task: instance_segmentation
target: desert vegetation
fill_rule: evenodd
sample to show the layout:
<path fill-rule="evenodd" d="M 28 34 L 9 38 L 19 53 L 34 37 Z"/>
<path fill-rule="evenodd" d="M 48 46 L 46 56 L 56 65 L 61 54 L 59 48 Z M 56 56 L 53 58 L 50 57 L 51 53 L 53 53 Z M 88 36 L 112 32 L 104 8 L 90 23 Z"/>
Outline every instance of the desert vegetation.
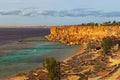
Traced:
<path fill-rule="evenodd" d="M 115 42 L 114 38 L 113 38 L 109 36 L 105 37 L 102 39 L 101 45 L 103 50 L 104 55 L 105 54 L 108 54 L 113 46 L 115 45 Z"/>
<path fill-rule="evenodd" d="M 105 21 L 107 22 L 100 23 L 96 23 L 92 22 L 88 23 L 83 23 L 79 25 L 84 26 L 120 26 L 120 21 Z"/>
<path fill-rule="evenodd" d="M 47 72 L 47 76 L 46 80 L 60 80 L 60 62 L 59 61 L 55 61 L 57 60 L 53 57 L 52 57 L 45 59 L 45 61 L 43 63 L 43 67 L 47 70 L 48 74 Z"/>

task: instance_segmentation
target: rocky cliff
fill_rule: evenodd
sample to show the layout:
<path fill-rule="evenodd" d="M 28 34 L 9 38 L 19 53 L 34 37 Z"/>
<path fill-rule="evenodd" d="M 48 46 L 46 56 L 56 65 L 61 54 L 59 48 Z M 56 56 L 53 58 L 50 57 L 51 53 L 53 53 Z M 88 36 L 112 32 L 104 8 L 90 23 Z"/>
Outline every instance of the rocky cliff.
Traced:
<path fill-rule="evenodd" d="M 51 27 L 50 30 L 50 34 L 47 36 L 46 37 L 48 40 L 53 41 L 58 41 L 63 43 L 76 44 L 80 44 L 85 41 L 92 40 L 99 40 L 103 38 L 103 37 L 110 36 L 115 36 L 119 37 L 120 35 L 120 26 L 58 26 L 54 27 Z"/>

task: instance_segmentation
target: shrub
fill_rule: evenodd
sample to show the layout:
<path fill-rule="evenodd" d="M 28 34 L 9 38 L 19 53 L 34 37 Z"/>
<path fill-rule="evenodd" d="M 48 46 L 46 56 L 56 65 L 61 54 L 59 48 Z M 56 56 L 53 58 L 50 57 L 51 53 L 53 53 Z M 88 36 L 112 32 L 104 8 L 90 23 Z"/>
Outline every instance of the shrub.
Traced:
<path fill-rule="evenodd" d="M 114 45 L 114 39 L 112 37 L 108 36 L 106 38 L 105 36 L 102 40 L 102 45 L 101 43 L 103 50 L 104 54 L 108 54 L 108 53 L 110 50 Z"/>
<path fill-rule="evenodd" d="M 56 61 L 56 59 L 52 57 L 50 58 L 45 59 L 44 63 L 43 61 L 43 66 L 46 70 L 47 68 L 48 73 L 47 78 L 49 80 L 60 80 L 60 62 L 58 61 Z"/>

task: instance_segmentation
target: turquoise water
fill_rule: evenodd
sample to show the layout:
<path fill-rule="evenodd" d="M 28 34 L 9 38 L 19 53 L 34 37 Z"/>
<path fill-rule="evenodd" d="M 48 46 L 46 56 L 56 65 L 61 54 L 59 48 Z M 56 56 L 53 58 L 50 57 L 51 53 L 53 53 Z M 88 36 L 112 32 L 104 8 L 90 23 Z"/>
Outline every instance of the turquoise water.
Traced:
<path fill-rule="evenodd" d="M 79 49 L 79 47 L 77 46 L 67 46 L 67 45 L 55 42 L 49 42 L 46 40 L 42 38 L 37 38 L 31 41 L 33 46 L 28 47 L 24 47 L 24 49 L 21 45 L 21 48 L 16 50 L 13 50 L 12 52 L 0 55 L 0 78 L 7 77 L 9 77 L 17 73 L 24 72 L 26 72 L 30 70 L 40 66 L 42 63 L 42 62 L 45 58 L 53 56 L 54 57 L 58 60 L 62 60 L 74 53 L 78 51 Z M 24 44 L 28 45 L 27 41 L 26 44 L 24 41 Z M 14 49 L 13 47 L 12 49 Z M 42 40 L 39 40 L 40 39 Z"/>

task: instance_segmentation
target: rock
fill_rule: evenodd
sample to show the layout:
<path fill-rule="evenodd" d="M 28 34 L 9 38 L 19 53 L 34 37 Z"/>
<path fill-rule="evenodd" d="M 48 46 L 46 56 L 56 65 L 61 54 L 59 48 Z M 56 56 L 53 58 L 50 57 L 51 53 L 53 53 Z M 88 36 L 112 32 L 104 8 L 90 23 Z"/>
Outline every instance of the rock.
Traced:
<path fill-rule="evenodd" d="M 28 77 L 27 77 L 23 75 L 21 76 L 16 76 L 9 79 L 7 80 L 28 80 Z"/>
<path fill-rule="evenodd" d="M 78 76 L 69 76 L 67 80 L 80 80 L 80 77 Z M 82 80 L 82 79 L 81 78 L 81 80 Z"/>
<path fill-rule="evenodd" d="M 98 26 L 100 27 L 96 26 L 98 27 L 94 26 L 64 26 L 66 27 L 62 26 L 58 26 L 56 27 L 51 27 L 50 30 L 50 35 L 46 36 L 47 39 L 51 41 L 58 41 L 63 43 L 76 44 L 80 44 L 89 40 L 94 40 L 95 42 L 96 38 L 98 40 L 102 39 L 102 38 L 107 36 L 111 36 L 115 35 L 116 36 L 120 36 L 119 32 L 120 30 L 120 26 L 114 26 L 116 27 L 108 26 Z"/>

